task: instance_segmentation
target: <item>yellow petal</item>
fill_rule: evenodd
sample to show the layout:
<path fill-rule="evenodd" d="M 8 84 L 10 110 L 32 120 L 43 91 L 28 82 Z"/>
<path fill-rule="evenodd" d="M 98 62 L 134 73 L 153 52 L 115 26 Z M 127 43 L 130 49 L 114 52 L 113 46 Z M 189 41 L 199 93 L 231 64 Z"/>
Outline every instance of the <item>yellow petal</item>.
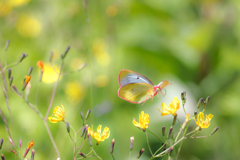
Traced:
<path fill-rule="evenodd" d="M 60 121 L 59 118 L 52 117 L 48 117 L 49 121 L 52 123 L 56 123 Z"/>

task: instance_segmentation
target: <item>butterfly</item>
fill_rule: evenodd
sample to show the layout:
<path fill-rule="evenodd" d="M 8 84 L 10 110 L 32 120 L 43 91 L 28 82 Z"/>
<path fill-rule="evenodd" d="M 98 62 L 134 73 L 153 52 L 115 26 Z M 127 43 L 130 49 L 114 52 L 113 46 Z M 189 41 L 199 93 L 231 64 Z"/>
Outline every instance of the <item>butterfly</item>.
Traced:
<path fill-rule="evenodd" d="M 127 102 L 138 104 L 144 102 L 150 98 L 152 98 L 158 94 L 160 92 L 164 95 L 161 91 L 163 88 L 170 84 L 167 80 L 165 80 L 161 82 L 157 85 L 155 85 L 146 77 L 140 74 L 130 70 L 124 69 L 120 71 L 118 78 L 120 88 L 119 88 L 118 92 L 118 96 L 124 100 L 129 101 Z"/>

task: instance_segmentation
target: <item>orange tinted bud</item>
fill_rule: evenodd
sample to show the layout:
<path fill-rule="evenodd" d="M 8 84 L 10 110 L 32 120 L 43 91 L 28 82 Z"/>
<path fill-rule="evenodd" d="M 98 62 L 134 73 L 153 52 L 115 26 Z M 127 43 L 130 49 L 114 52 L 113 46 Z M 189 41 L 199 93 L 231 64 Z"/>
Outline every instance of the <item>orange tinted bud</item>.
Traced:
<path fill-rule="evenodd" d="M 34 144 L 34 142 L 32 140 L 30 143 L 29 141 L 28 148 L 31 148 Z"/>
<path fill-rule="evenodd" d="M 41 72 L 44 72 L 44 65 L 42 61 L 38 61 L 37 64 L 37 66 L 39 66 L 41 70 Z"/>
<path fill-rule="evenodd" d="M 30 74 L 29 76 L 26 76 L 25 84 L 29 84 L 28 83 L 31 79 L 31 78 Z"/>

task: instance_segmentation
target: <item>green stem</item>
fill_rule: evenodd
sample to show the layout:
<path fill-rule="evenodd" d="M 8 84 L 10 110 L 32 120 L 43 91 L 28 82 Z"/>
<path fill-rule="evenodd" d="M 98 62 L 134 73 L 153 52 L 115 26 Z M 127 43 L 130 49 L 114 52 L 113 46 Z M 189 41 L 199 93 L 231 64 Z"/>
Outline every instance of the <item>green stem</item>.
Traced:
<path fill-rule="evenodd" d="M 148 147 L 151 154 L 153 157 L 153 154 L 150 147 L 148 137 L 146 132 L 144 132 L 146 136 Z"/>
<path fill-rule="evenodd" d="M 165 141 L 162 139 L 158 136 L 152 132 L 148 129 L 147 131 L 149 132 L 156 137 L 162 141 Z"/>

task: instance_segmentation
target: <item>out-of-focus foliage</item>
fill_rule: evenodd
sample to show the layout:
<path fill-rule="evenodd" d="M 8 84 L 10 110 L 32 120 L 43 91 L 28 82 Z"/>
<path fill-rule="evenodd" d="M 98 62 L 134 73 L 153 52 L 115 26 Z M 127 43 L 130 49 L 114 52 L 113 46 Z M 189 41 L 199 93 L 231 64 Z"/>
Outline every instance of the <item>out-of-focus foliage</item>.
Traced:
<path fill-rule="evenodd" d="M 36 65 L 37 61 L 42 60 L 47 68 L 49 60 L 50 52 L 54 52 L 53 61 L 57 69 L 60 65 L 61 54 L 69 44 L 71 48 L 65 59 L 64 72 L 69 72 L 73 71 L 86 62 L 87 66 L 79 72 L 62 76 L 59 83 L 51 111 L 62 103 L 66 111 L 65 118 L 75 128 L 80 128 L 82 123 L 79 111 L 86 112 L 89 108 L 93 109 L 87 124 L 97 126 L 101 124 L 109 127 L 111 134 L 109 138 L 99 144 L 95 151 L 104 159 L 111 159 L 109 152 L 111 141 L 114 137 L 115 141 L 114 155 L 116 159 L 127 159 L 129 151 L 130 137 L 134 136 L 134 146 L 132 154 L 132 160 L 136 156 L 141 148 L 146 148 L 141 159 L 146 159 L 150 156 L 144 134 L 132 124 L 132 118 L 137 116 L 142 111 L 149 114 L 150 120 L 149 129 L 161 135 L 161 128 L 164 124 L 167 130 L 171 125 L 172 117 L 161 117 L 157 110 L 162 102 L 169 103 L 185 89 L 187 93 L 187 102 L 184 108 L 192 115 L 200 98 L 212 97 L 205 112 L 214 115 L 209 128 L 201 131 L 199 135 L 208 135 L 215 126 L 219 126 L 220 130 L 210 137 L 201 139 L 188 139 L 184 141 L 179 158 L 184 160 L 211 159 L 238 159 L 240 155 L 239 149 L 240 93 L 240 55 L 239 51 L 240 27 L 240 5 L 239 0 L 180 0 L 124 0 L 120 1 L 78 0 L 65 1 L 53 0 L 49 1 L 45 0 L 0 0 L 0 57 L 3 64 L 5 42 L 9 39 L 10 45 L 7 51 L 7 64 L 17 61 L 22 52 L 29 55 L 17 67 L 12 68 L 13 82 L 20 89 L 30 66 L 34 67 L 31 82 L 31 88 L 28 99 L 32 103 L 36 102 L 40 111 L 45 115 L 50 99 L 55 79 L 53 73 L 46 74 L 40 86 L 38 81 L 40 70 Z M 9 103 L 13 117 L 14 138 L 13 140 L 17 143 L 21 137 L 26 147 L 29 141 L 34 140 L 35 159 L 57 159 L 56 155 L 42 120 L 28 107 L 26 103 L 15 94 L 10 91 L 9 96 Z M 166 87 L 166 96 L 155 97 L 152 102 L 148 101 L 143 105 L 130 103 L 121 99 L 117 96 L 118 84 L 118 74 L 121 69 L 130 69 L 148 77 L 156 84 L 165 79 L 174 84 Z M 73 146 L 63 123 L 52 124 L 48 122 L 58 147 L 62 159 L 72 159 Z M 7 135 L 4 122 L 0 119 L 0 138 L 4 138 L 4 145 L 1 151 L 9 160 L 16 156 L 8 150 L 13 146 L 6 140 Z M 10 120 L 3 93 L 0 91 L 0 106 L 8 120 Z M 160 145 L 155 138 L 150 136 L 150 143 L 154 151 Z M 81 152 L 86 153 L 90 150 L 87 145 Z M 35 100 L 38 85 L 39 90 L 37 103 Z M 185 116 L 179 113 L 179 118 L 183 121 Z M 193 121 L 192 128 L 197 127 Z"/>

